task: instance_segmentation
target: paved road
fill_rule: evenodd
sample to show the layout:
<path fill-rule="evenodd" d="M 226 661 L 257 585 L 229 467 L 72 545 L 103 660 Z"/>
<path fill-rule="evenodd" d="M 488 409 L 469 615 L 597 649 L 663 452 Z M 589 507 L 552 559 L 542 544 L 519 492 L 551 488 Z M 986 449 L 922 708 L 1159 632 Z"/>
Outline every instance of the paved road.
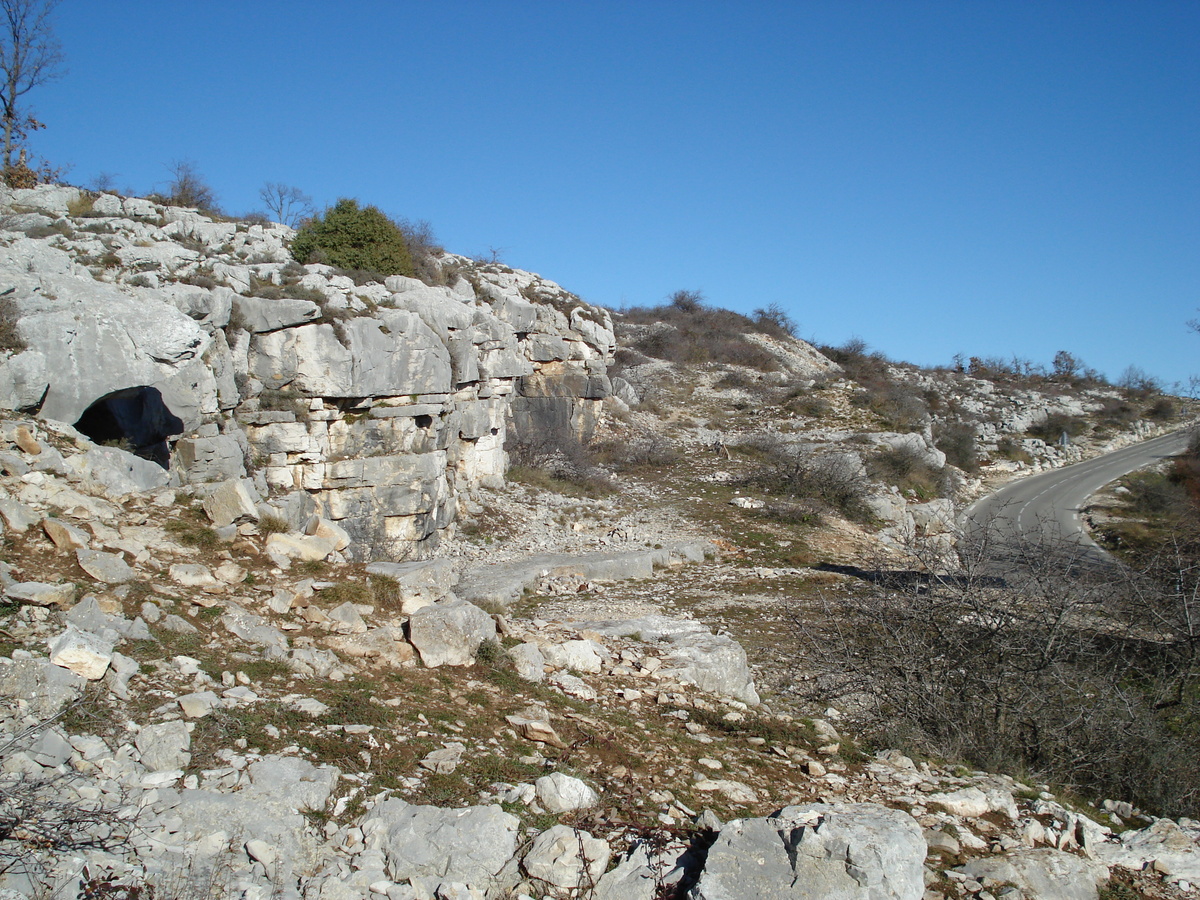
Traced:
<path fill-rule="evenodd" d="M 1107 555 L 1089 538 L 1079 516 L 1089 497 L 1104 486 L 1124 475 L 1182 451 L 1186 448 L 1192 432 L 1188 429 L 1141 442 L 1093 459 L 1021 479 L 982 499 L 965 511 L 964 521 L 968 527 L 989 524 L 998 527 L 1002 533 L 1029 533 L 1041 528 L 1079 541 L 1089 548 L 1089 555 L 1098 561 L 1107 560 Z"/>

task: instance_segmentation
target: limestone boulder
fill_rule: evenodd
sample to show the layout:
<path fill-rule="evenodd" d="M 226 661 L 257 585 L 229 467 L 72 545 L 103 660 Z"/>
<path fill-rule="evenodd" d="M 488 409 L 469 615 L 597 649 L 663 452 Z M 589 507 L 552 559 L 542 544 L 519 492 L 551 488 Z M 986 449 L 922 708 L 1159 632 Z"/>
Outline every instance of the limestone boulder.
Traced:
<path fill-rule="evenodd" d="M 142 764 L 152 771 L 165 771 L 185 768 L 190 763 L 190 734 L 185 723 L 179 720 L 175 720 L 144 726 L 139 732 L 134 743 L 139 753 Z"/>
<path fill-rule="evenodd" d="M 36 350 L 26 350 L 12 355 L 0 357 L 0 409 L 11 410 L 18 410 L 36 407 L 48 391 L 50 384 L 47 357 L 43 352 Z"/>
<path fill-rule="evenodd" d="M 414 613 L 409 620 L 409 640 L 416 649 L 425 665 L 432 668 L 443 665 L 462 666 L 471 665 L 482 642 L 496 639 L 496 626 L 491 616 L 474 605 L 462 600 L 457 600 L 423 608 Z"/>
<path fill-rule="evenodd" d="M 135 575 L 134 571 L 119 554 L 111 553 L 83 548 L 74 551 L 80 568 L 95 580 L 109 584 L 123 584 L 134 579 Z"/>
<path fill-rule="evenodd" d="M 993 857 L 986 857 L 970 861 L 958 870 L 977 880 L 989 879 L 1017 887 L 1028 897 L 1035 897 L 1039 900 L 1098 900 L 1100 886 L 1108 880 L 1108 869 L 1104 864 L 1054 849 L 1042 848 L 1038 849 L 1024 849 Z"/>
<path fill-rule="evenodd" d="M 601 673 L 604 658 L 607 654 L 602 646 L 592 640 L 571 640 L 561 643 L 546 643 L 541 646 L 541 653 L 547 663 L 556 668 L 591 674 Z"/>
<path fill-rule="evenodd" d="M 538 835 L 521 864 L 528 876 L 553 887 L 567 890 L 584 889 L 596 883 L 606 870 L 611 857 L 611 851 L 606 841 L 593 837 L 590 833 L 562 825 L 555 825 Z"/>
<path fill-rule="evenodd" d="M 232 314 L 234 321 L 247 331 L 254 333 L 266 333 L 306 324 L 320 317 L 320 306 L 308 300 L 283 298 L 274 300 L 241 296 L 235 296 L 232 301 Z"/>
<path fill-rule="evenodd" d="M 105 497 L 117 500 L 129 495 L 157 490 L 167 485 L 171 476 L 164 467 L 120 448 L 113 447 L 93 446 L 83 454 L 70 456 L 68 464 L 73 472 L 82 480 L 98 486 Z"/>
<path fill-rule="evenodd" d="M 479 806 L 451 809 L 411 805 L 394 797 L 378 803 L 365 818 L 361 827 L 368 847 L 383 851 L 389 878 L 397 882 L 407 879 L 433 879 L 435 884 L 442 882 L 457 882 L 479 888 L 491 887 L 495 877 L 515 853 L 520 820 L 495 806 Z"/>
<path fill-rule="evenodd" d="M 40 719 L 49 718 L 80 696 L 87 684 L 87 679 L 47 658 L 36 658 L 16 660 L 0 657 L 0 697 L 23 701 L 28 704 L 29 713 Z"/>
<path fill-rule="evenodd" d="M 253 482 L 248 479 L 242 478 L 221 482 L 206 493 L 202 502 L 206 513 L 215 526 L 222 527 L 232 524 L 243 518 L 258 518 L 258 504 L 261 498 Z"/>
<path fill-rule="evenodd" d="M 538 801 L 547 812 L 559 814 L 592 807 L 599 803 L 599 797 L 593 789 L 580 779 L 558 772 L 536 779 L 535 786 Z"/>
<path fill-rule="evenodd" d="M 49 642 L 49 657 L 51 662 L 66 669 L 87 680 L 94 681 L 104 676 L 113 658 L 113 643 L 99 636 L 79 629 L 72 625 L 68 625 L 67 629 Z"/>
<path fill-rule="evenodd" d="M 708 854 L 701 877 L 689 895 L 690 900 L 739 900 L 750 897 L 796 900 L 921 900 L 925 890 L 923 873 L 926 845 L 919 825 L 906 813 L 874 804 L 813 804 L 784 808 L 770 817 L 735 820 L 723 826 Z"/>
<path fill-rule="evenodd" d="M 336 540 L 315 535 L 278 534 L 269 535 L 265 547 L 266 552 L 278 565 L 285 566 L 290 565 L 292 561 L 318 561 L 323 560 L 336 549 Z"/>
<path fill-rule="evenodd" d="M 757 705 L 760 701 L 747 660 L 744 648 L 728 635 L 713 635 L 706 631 L 674 636 L 671 648 L 667 654 L 663 674 L 685 683 L 694 684 L 700 691 L 733 698 L 750 705 Z"/>
<path fill-rule="evenodd" d="M 459 579 L 458 568 L 449 560 L 443 559 L 430 560 L 404 563 L 374 562 L 367 566 L 368 574 L 384 578 L 394 583 L 403 612 L 408 615 L 423 607 L 431 605 L 449 596 Z"/>
<path fill-rule="evenodd" d="M 37 606 L 56 606 L 62 608 L 67 608 L 73 603 L 75 595 L 75 586 L 71 582 L 57 584 L 33 582 L 23 582 L 9 585 L 4 590 L 4 595 L 11 601 L 16 601 Z"/>
<path fill-rule="evenodd" d="M 537 683 L 543 681 L 545 677 L 545 658 L 536 643 L 526 642 L 510 648 L 507 652 L 514 665 L 517 675 L 524 680 Z"/>
<path fill-rule="evenodd" d="M 219 435 L 211 437 L 195 437 L 183 438 L 176 442 L 173 463 L 186 481 L 192 483 L 222 482 L 232 479 L 240 479 L 246 475 L 244 453 L 236 438 L 231 435 Z"/>

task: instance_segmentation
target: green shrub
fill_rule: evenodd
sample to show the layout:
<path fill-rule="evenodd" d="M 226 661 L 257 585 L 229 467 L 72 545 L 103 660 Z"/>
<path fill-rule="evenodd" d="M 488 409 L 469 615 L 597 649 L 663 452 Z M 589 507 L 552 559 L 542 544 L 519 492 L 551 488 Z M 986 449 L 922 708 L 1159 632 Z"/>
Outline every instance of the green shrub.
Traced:
<path fill-rule="evenodd" d="M 360 207 L 355 199 L 342 198 L 332 207 L 305 223 L 292 242 L 291 251 L 294 258 L 301 263 L 321 262 L 348 270 L 367 270 L 385 275 L 414 275 L 414 268 L 409 249 L 400 228 L 375 206 Z"/>

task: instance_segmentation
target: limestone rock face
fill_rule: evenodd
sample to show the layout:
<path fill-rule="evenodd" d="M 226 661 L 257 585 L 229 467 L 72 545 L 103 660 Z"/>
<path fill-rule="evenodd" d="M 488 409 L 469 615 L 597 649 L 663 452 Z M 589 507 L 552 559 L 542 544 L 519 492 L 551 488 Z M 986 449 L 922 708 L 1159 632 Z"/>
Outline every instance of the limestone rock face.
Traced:
<path fill-rule="evenodd" d="M 515 853 L 519 820 L 496 806 L 481 806 L 453 809 L 411 805 L 399 799 L 389 799 L 377 804 L 361 825 L 368 846 L 383 850 L 389 875 L 393 881 L 415 878 L 431 878 L 439 882 L 457 882 L 485 889 Z"/>
<path fill-rule="evenodd" d="M 927 847 L 920 828 L 908 814 L 874 804 L 813 804 L 785 808 L 769 817 L 730 821 L 722 828 L 707 857 L 703 873 L 690 895 L 691 900 L 738 900 L 749 897 L 801 900 L 920 900 L 924 892 L 923 867 Z"/>
<path fill-rule="evenodd" d="M 18 330 L 30 349 L 45 356 L 50 383 L 40 413 L 43 417 L 74 423 L 92 403 L 110 393 L 145 385 L 159 390 L 171 411 L 187 425 L 197 426 L 205 413 L 216 413 L 215 385 L 211 372 L 201 359 L 211 340 L 198 324 L 174 307 L 161 302 L 139 302 L 109 285 L 69 276 L 35 276 L 5 273 L 15 288 L 13 298 L 20 311 Z"/>
<path fill-rule="evenodd" d="M 352 540 L 342 553 L 351 559 L 431 557 L 441 534 L 454 527 L 459 493 L 501 483 L 508 463 L 503 444 L 511 426 L 528 435 L 548 426 L 587 436 L 611 390 L 606 373 L 616 348 L 610 315 L 537 275 L 448 255 L 439 262 L 455 283 L 438 287 L 400 276 L 361 286 L 327 266 L 296 267 L 285 248 L 294 233 L 285 227 L 214 222 L 197 212 L 106 194 L 92 199 L 92 213 L 104 215 L 102 231 L 68 216 L 79 191 L 41 186 L 30 191 L 0 191 L 0 207 L 20 203 L 23 212 L 6 220 L 6 243 L 0 246 L 0 269 L 26 350 L 0 353 L 0 409 L 38 408 L 41 416 L 75 425 L 102 443 L 124 439 L 154 462 L 141 467 L 102 447 L 83 475 L 109 487 L 112 496 L 174 484 L 224 483 L 249 476 L 273 497 L 301 493 Z M 51 221 L 62 216 L 49 239 L 24 234 Z"/>

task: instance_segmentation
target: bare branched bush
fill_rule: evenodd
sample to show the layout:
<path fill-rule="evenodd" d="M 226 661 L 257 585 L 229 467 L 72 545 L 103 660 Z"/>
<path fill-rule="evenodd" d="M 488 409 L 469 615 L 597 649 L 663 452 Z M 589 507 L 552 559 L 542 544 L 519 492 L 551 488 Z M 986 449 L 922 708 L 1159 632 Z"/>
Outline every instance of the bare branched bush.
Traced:
<path fill-rule="evenodd" d="M 26 348 L 25 342 L 20 336 L 17 326 L 19 311 L 11 297 L 5 296 L 0 296 L 0 351 L 19 351 Z"/>
<path fill-rule="evenodd" d="M 945 547 L 911 545 L 912 568 L 863 570 L 859 588 L 794 607 L 793 618 L 805 677 L 798 681 L 809 700 L 836 701 L 851 709 L 859 727 L 878 740 L 995 769 L 1029 772 L 1064 784 L 1126 798 L 1164 813 L 1193 815 L 1200 806 L 1200 775 L 1192 763 L 1200 746 L 1195 687 L 1200 671 L 1200 630 L 1195 625 L 1200 567 L 1171 560 L 1157 572 L 1100 568 L 1081 546 L 1045 531 L 1016 536 L 985 528 L 964 536 L 947 561 Z"/>
<path fill-rule="evenodd" d="M 755 327 L 762 332 L 777 337 L 795 337 L 798 327 L 796 322 L 779 303 L 773 302 L 764 307 L 755 309 L 753 313 Z"/>
<path fill-rule="evenodd" d="M 669 439 L 658 432 L 646 430 L 617 441 L 606 442 L 595 446 L 594 451 L 598 459 L 619 470 L 633 470 L 647 468 L 658 468 L 674 464 L 679 458 L 679 451 Z"/>
<path fill-rule="evenodd" d="M 297 187 L 277 182 L 268 182 L 259 190 L 259 196 L 273 220 L 293 228 L 298 227 L 301 222 L 315 212 L 311 197 Z"/>
<path fill-rule="evenodd" d="M 974 473 L 979 469 L 978 447 L 975 427 L 968 422 L 960 421 L 938 422 L 934 429 L 934 446 L 945 454 L 948 462 L 965 472 Z"/>
<path fill-rule="evenodd" d="M 867 521 L 871 515 L 865 502 L 869 489 L 869 483 L 861 461 L 856 454 L 840 452 L 813 453 L 770 434 L 758 436 L 740 448 L 750 450 L 763 461 L 743 479 L 743 483 L 763 491 L 777 498 L 790 501 L 813 501 L 852 520 Z"/>
<path fill-rule="evenodd" d="M 543 430 L 535 435 L 520 438 L 511 431 L 505 448 L 509 457 L 509 478 L 547 488 L 560 490 L 564 487 L 572 487 L 589 494 L 607 494 L 615 490 L 611 477 L 598 466 L 594 454 L 566 427 Z"/>
<path fill-rule="evenodd" d="M 438 260 L 444 253 L 444 249 L 434 233 L 429 221 L 400 219 L 397 223 L 403 234 L 411 256 L 415 276 L 430 285 L 444 284 L 448 282 L 447 274 L 443 269 Z"/>
<path fill-rule="evenodd" d="M 38 773 L 21 766 L 5 767 L 4 774 L 0 774 L 0 875 L 19 872 L 36 884 L 45 874 L 45 853 L 113 850 L 125 845 L 137 823 L 137 809 L 120 793 L 93 799 L 85 789 L 91 781 L 68 771 L 49 767 Z M 91 701 L 82 699 L 58 713 L 22 730 L 0 745 L 0 763 L 7 762 L 15 754 L 28 749 L 39 736 Z"/>
<path fill-rule="evenodd" d="M 176 160 L 168 166 L 171 178 L 161 199 L 166 205 L 193 208 L 205 213 L 219 213 L 215 191 L 207 181 L 199 172 L 194 162 L 187 160 Z"/>

